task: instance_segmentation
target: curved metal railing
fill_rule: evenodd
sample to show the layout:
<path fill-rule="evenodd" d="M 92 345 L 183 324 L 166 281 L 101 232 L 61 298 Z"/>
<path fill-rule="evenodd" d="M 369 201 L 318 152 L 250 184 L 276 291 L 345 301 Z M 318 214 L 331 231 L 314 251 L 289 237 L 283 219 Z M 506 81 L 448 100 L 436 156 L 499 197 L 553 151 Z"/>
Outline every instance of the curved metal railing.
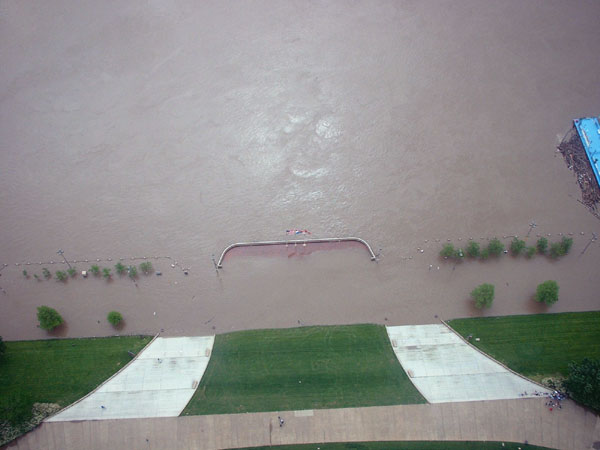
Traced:
<path fill-rule="evenodd" d="M 281 245 L 319 243 L 326 243 L 347 242 L 352 241 L 361 243 L 365 246 L 370 254 L 371 261 L 376 261 L 376 256 L 371 247 L 365 240 L 357 237 L 345 237 L 343 238 L 331 238 L 292 240 L 270 241 L 244 242 L 234 243 L 226 247 L 221 254 L 217 264 L 216 263 L 217 268 L 222 268 L 222 263 L 226 253 L 234 248 L 243 247 L 258 246 Z"/>

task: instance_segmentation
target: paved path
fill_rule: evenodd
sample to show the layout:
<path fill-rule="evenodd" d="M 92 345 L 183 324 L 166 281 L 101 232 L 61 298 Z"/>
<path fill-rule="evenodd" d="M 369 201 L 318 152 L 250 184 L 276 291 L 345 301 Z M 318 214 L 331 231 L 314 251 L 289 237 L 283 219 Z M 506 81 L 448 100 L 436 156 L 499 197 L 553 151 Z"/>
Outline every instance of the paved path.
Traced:
<path fill-rule="evenodd" d="M 551 392 L 514 373 L 469 345 L 448 327 L 442 324 L 425 325 L 389 326 L 386 329 L 396 356 L 413 383 L 429 403 L 463 402 L 468 401 L 510 399 L 534 396 L 534 392 L 550 393 Z"/>
<path fill-rule="evenodd" d="M 156 338 L 129 364 L 90 394 L 51 418 L 47 421 L 96 420 L 157 417 L 178 417 L 193 395 L 204 373 L 209 361 L 214 341 L 214 336 L 202 337 Z"/>
<path fill-rule="evenodd" d="M 591 449 L 594 441 L 600 441 L 600 418 L 569 401 L 564 402 L 562 410 L 550 412 L 544 405 L 544 398 L 493 401 L 323 410 L 162 418 L 43 423 L 37 430 L 23 437 L 8 448 L 23 450 L 45 449 L 52 450 L 107 449 L 215 449 L 278 444 L 382 440 L 486 440 L 523 442 L 561 449 Z M 284 417 L 286 422 L 283 428 L 278 427 L 277 415 Z"/>

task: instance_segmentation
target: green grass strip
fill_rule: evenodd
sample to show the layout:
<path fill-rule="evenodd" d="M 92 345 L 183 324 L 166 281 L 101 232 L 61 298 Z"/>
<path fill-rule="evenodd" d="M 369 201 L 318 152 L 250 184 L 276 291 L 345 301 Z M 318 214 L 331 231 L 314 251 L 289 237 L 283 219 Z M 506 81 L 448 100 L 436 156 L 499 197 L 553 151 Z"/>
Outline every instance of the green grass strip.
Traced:
<path fill-rule="evenodd" d="M 63 407 L 68 405 L 91 391 L 131 360 L 128 351 L 138 352 L 150 341 L 151 337 L 120 337 L 6 342 L 6 353 L 0 363 L 0 421 L 5 420 L 18 423 L 31 417 L 31 408 L 34 402 L 47 403 L 56 403 Z"/>
<path fill-rule="evenodd" d="M 373 325 L 356 325 L 246 331 L 217 335 L 209 364 L 197 391 L 182 415 L 211 414 L 367 406 L 422 403 L 426 402 L 411 383 L 394 355 L 384 326 Z"/>
<path fill-rule="evenodd" d="M 547 449 L 547 447 L 543 447 L 519 443 L 503 442 L 481 442 L 459 441 L 396 441 L 394 442 L 359 442 L 315 444 L 288 445 L 246 448 L 238 450 L 348 450 L 493 450 L 518 450 L 519 448 L 523 450 L 538 450 Z"/>
<path fill-rule="evenodd" d="M 517 372 L 537 380 L 547 377 L 564 377 L 568 375 L 568 364 L 574 361 L 579 362 L 585 357 L 592 358 L 600 358 L 600 312 L 592 312 L 549 314 L 461 319 L 452 320 L 447 323 L 463 336 L 473 335 L 472 344 Z M 477 343 L 475 338 L 481 338 Z"/>

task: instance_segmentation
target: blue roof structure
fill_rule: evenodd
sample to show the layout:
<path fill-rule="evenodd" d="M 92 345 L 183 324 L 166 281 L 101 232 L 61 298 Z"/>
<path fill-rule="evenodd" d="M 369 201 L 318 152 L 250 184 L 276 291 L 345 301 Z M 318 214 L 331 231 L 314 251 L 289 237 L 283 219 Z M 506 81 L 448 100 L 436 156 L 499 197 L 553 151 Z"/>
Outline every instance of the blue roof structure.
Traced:
<path fill-rule="evenodd" d="M 600 186 L 600 124 L 597 117 L 590 118 L 582 118 L 574 120 L 574 124 L 577 130 L 593 170 L 598 183 Z"/>

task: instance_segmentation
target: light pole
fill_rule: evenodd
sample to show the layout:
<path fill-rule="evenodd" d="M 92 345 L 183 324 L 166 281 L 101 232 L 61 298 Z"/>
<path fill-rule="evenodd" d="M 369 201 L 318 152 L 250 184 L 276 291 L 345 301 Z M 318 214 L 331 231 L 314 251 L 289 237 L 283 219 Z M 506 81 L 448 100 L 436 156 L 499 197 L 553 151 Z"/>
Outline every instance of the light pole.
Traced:
<path fill-rule="evenodd" d="M 587 243 L 585 247 L 582 251 L 580 255 L 583 255 L 588 248 L 591 244 L 593 242 L 598 239 L 595 233 L 592 233 L 592 237 L 588 243 Z"/>
<path fill-rule="evenodd" d="M 218 271 L 218 266 L 216 261 L 215 258 L 214 254 L 212 254 L 211 257 L 217 276 L 219 272 Z"/>
<path fill-rule="evenodd" d="M 72 268 L 70 264 L 67 260 L 64 255 L 64 251 L 61 249 L 60 248 L 57 252 L 57 254 L 60 254 L 63 258 L 64 262 L 68 265 L 69 269 L 73 269 Z"/>
<path fill-rule="evenodd" d="M 529 224 L 529 228 L 530 227 L 526 236 L 526 237 L 530 237 L 529 236 L 533 228 L 537 227 L 537 224 L 533 221 Z"/>

